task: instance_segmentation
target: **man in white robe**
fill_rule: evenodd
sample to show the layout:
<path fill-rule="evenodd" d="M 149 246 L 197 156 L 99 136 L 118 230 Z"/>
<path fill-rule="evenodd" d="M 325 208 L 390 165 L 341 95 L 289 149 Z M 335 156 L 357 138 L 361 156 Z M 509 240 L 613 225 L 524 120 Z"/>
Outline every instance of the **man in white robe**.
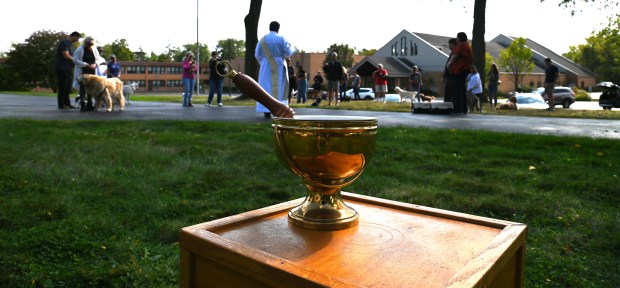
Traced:
<path fill-rule="evenodd" d="M 295 53 L 295 50 L 286 39 L 278 34 L 280 26 L 278 22 L 274 21 L 269 24 L 270 33 L 266 35 L 259 41 L 255 50 L 255 58 L 259 61 L 260 67 L 258 81 L 259 85 L 268 93 L 283 104 L 288 106 L 288 71 L 286 63 L 286 59 Z M 272 113 L 264 106 L 257 102 L 256 111 L 265 114 L 265 118 L 270 118 Z"/>

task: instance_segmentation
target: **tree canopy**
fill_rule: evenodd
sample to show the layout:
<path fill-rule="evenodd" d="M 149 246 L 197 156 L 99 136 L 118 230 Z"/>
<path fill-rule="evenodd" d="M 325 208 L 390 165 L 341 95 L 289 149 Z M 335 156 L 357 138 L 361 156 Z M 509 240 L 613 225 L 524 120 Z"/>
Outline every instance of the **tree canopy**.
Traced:
<path fill-rule="evenodd" d="M 620 17 L 610 18 L 607 27 L 596 33 L 594 33 L 586 39 L 586 44 L 575 46 L 571 46 L 569 52 L 564 54 L 563 56 L 580 64 L 595 73 L 601 81 L 611 81 L 615 83 L 620 83 Z"/>
<path fill-rule="evenodd" d="M 353 62 L 353 56 L 355 52 L 354 49 L 350 48 L 349 45 L 343 44 L 333 44 L 327 49 L 326 53 L 326 57 L 323 63 L 325 63 L 330 60 L 329 54 L 332 52 L 336 52 L 338 56 L 338 60 L 342 63 L 343 66 L 349 68 L 352 66 Z"/>
<path fill-rule="evenodd" d="M 22 43 L 12 44 L 13 49 L 6 53 L 6 61 L 0 70 L 0 84 L 2 89 L 19 90 L 24 90 L 39 87 L 56 89 L 57 83 L 54 64 L 56 48 L 60 40 L 67 38 L 67 34 L 63 32 L 56 32 L 48 30 L 41 30 L 33 33 Z"/>
<path fill-rule="evenodd" d="M 229 38 L 227 39 L 219 40 L 215 50 L 221 51 L 220 57 L 224 59 L 233 59 L 237 57 L 241 57 L 245 56 L 245 41 Z"/>
<path fill-rule="evenodd" d="M 513 75 L 513 79 L 515 91 L 520 87 L 524 75 L 532 71 L 534 67 L 534 64 L 531 59 L 533 55 L 532 50 L 526 46 L 526 39 L 522 38 L 516 38 L 506 49 L 500 50 L 499 68 L 505 70 Z"/>

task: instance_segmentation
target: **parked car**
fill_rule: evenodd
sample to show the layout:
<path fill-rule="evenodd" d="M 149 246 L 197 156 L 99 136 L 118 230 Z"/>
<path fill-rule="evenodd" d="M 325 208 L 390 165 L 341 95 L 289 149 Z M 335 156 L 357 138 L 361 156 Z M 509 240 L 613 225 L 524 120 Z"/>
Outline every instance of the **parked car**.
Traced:
<path fill-rule="evenodd" d="M 571 88 L 567 87 L 558 86 L 554 88 L 554 103 L 556 106 L 561 104 L 563 108 L 568 108 L 576 101 L 575 94 Z M 544 100 L 548 102 L 548 98 L 545 92 L 545 88 L 540 87 L 535 90 L 535 93 L 540 93 Z"/>
<path fill-rule="evenodd" d="M 545 101 L 540 94 L 534 93 L 519 93 L 515 95 L 517 102 L 517 109 L 547 109 L 548 105 Z"/>
<path fill-rule="evenodd" d="M 372 88 L 360 88 L 360 90 L 359 94 L 361 99 L 367 100 L 371 100 L 375 99 L 375 94 Z M 345 94 L 346 96 L 352 98 L 350 99 L 354 100 L 354 96 L 353 89 L 350 89 L 345 92 Z"/>
<path fill-rule="evenodd" d="M 613 108 L 620 108 L 620 86 L 611 82 L 602 82 L 597 84 L 598 87 L 602 87 L 605 91 L 600 95 L 599 102 L 599 106 L 606 110 L 610 110 Z"/>

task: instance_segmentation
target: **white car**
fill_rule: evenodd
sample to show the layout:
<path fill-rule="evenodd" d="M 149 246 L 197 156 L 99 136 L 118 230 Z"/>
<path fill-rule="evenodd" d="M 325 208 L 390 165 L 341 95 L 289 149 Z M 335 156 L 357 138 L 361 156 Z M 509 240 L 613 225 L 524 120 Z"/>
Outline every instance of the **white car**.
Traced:
<path fill-rule="evenodd" d="M 375 99 L 375 94 L 372 88 L 360 88 L 359 94 L 361 99 L 366 100 L 371 100 Z M 353 89 L 350 89 L 345 92 L 345 94 L 346 96 L 355 101 Z"/>
<path fill-rule="evenodd" d="M 549 108 L 548 104 L 545 101 L 540 94 L 534 93 L 517 93 L 515 96 L 517 100 L 517 109 L 536 109 L 543 110 Z"/>

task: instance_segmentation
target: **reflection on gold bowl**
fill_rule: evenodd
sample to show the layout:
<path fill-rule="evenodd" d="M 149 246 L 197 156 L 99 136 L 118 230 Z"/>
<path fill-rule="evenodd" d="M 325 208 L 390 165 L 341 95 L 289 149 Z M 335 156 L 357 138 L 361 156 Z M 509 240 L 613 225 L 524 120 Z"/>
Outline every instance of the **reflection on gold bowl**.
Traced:
<path fill-rule="evenodd" d="M 377 119 L 372 117 L 340 116 L 315 116 L 310 115 L 291 118 L 274 118 L 272 126 L 277 155 L 281 162 L 291 171 L 302 178 L 307 188 L 307 196 L 303 203 L 289 212 L 289 222 L 300 227 L 318 230 L 339 230 L 355 226 L 358 222 L 358 213 L 343 202 L 341 195 L 341 188 L 352 183 L 360 176 L 371 157 L 374 149 L 377 130 Z"/>

